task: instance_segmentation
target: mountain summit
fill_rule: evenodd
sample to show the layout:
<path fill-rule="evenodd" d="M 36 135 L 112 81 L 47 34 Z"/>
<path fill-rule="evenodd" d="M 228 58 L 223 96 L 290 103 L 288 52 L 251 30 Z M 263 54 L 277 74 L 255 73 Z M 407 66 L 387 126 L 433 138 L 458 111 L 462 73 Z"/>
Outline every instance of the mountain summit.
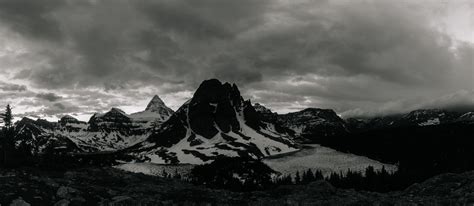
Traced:
<path fill-rule="evenodd" d="M 150 123 L 154 121 L 156 121 L 161 124 L 162 123 L 168 119 L 174 112 L 173 110 L 166 106 L 166 105 L 161 99 L 158 95 L 155 95 L 149 103 L 144 111 L 138 112 L 130 115 L 131 118 L 138 122 L 145 123 Z"/>
<path fill-rule="evenodd" d="M 156 112 L 161 113 L 159 112 L 166 113 L 170 116 L 173 112 L 173 110 L 166 106 L 162 99 L 157 95 L 156 94 L 148 104 L 145 110 L 145 111 Z"/>
<path fill-rule="evenodd" d="M 192 99 L 183 104 L 168 120 L 161 125 L 160 130 L 150 136 L 147 140 L 136 146 L 133 150 L 138 156 L 155 163 L 191 163 L 198 164 L 210 161 L 220 156 L 249 156 L 255 158 L 261 158 L 267 156 L 284 153 L 297 150 L 287 134 L 276 131 L 273 124 L 262 121 L 248 99 L 244 101 L 236 84 L 223 83 L 215 79 L 203 81 L 194 94 Z"/>

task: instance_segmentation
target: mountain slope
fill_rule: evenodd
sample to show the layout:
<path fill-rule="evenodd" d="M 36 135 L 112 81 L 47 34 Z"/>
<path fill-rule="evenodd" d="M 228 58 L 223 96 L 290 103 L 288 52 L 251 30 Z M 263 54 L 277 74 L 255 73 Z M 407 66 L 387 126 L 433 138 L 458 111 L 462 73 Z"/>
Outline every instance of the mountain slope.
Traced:
<path fill-rule="evenodd" d="M 255 158 L 295 151 L 296 147 L 287 134 L 278 132 L 273 124 L 262 121 L 260 117 L 249 101 L 244 101 L 236 85 L 232 85 L 213 79 L 204 81 L 196 91 L 192 99 L 181 106 L 167 121 L 163 123 L 158 132 L 153 134 L 149 138 L 132 149 L 132 153 L 152 162 L 161 163 L 200 163 L 207 162 L 219 156 L 250 156 Z"/>
<path fill-rule="evenodd" d="M 372 130 L 400 127 L 414 126 L 421 127 L 435 125 L 439 125 L 455 123 L 461 122 L 464 123 L 474 123 L 474 118 L 473 112 L 469 112 L 463 113 L 462 112 L 439 109 L 418 109 L 420 110 L 415 110 L 408 113 L 402 114 L 383 116 L 371 118 L 349 118 L 346 120 L 347 126 L 351 132 L 362 132 Z"/>
<path fill-rule="evenodd" d="M 64 116 L 56 123 L 43 120 L 33 120 L 26 118 L 16 124 L 15 128 L 17 136 L 17 145 L 25 148 L 29 148 L 33 153 L 41 153 L 49 145 L 59 145 L 58 148 L 64 148 L 64 144 L 68 146 L 70 152 L 74 152 L 78 151 L 83 152 L 112 151 L 127 148 L 144 140 L 151 134 L 151 127 L 158 126 L 172 115 L 173 111 L 166 106 L 158 96 L 154 96 L 144 111 L 129 115 L 117 108 L 113 108 L 109 111 L 103 114 L 97 113 L 92 116 L 88 122 L 82 122 L 69 115 Z"/>
<path fill-rule="evenodd" d="M 296 112 L 281 114 L 274 113 L 269 109 L 257 103 L 254 106 L 258 112 L 266 121 L 271 122 L 287 130 L 291 130 L 296 138 L 306 141 L 312 141 L 318 138 L 347 134 L 347 131 L 344 120 L 339 117 L 333 110 L 329 109 L 309 108 Z"/>
<path fill-rule="evenodd" d="M 14 137 L 15 147 L 21 150 L 29 153 L 35 155 L 49 151 L 62 152 L 78 152 L 82 151 L 75 143 L 65 136 L 57 134 L 53 132 L 57 125 L 56 123 L 52 123 L 42 119 L 34 120 L 25 117 L 14 125 Z"/>
<path fill-rule="evenodd" d="M 151 123 L 155 121 L 160 124 L 167 120 L 174 112 L 173 110 L 166 106 L 164 102 L 160 99 L 158 95 L 155 95 L 149 103 L 144 111 L 139 112 L 128 115 L 136 122 L 138 122 L 147 124 L 151 127 Z"/>

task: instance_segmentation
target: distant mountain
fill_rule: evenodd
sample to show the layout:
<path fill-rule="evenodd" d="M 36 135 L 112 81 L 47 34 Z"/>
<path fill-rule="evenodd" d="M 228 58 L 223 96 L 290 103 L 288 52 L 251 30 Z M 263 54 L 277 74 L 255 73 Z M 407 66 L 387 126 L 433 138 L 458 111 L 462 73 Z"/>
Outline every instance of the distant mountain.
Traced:
<path fill-rule="evenodd" d="M 293 131 L 293 135 L 301 140 L 307 140 L 312 141 L 318 138 L 346 134 L 347 130 L 345 125 L 345 121 L 338 116 L 333 110 L 329 109 L 309 108 L 296 112 L 284 114 L 278 114 L 273 112 L 269 109 L 257 103 L 254 106 L 261 116 L 266 120 L 274 123 L 286 129 Z"/>
<path fill-rule="evenodd" d="M 467 123 L 474 124 L 474 112 L 468 112 L 463 114 L 458 118 L 457 119 L 458 122 L 462 122 Z"/>
<path fill-rule="evenodd" d="M 392 115 L 370 118 L 349 118 L 346 120 L 347 126 L 351 132 L 356 132 L 398 127 L 417 126 L 421 127 L 425 126 L 446 124 L 462 122 L 463 123 L 474 123 L 474 112 L 467 112 L 465 113 L 440 109 L 418 109 L 405 114 Z"/>
<path fill-rule="evenodd" d="M 298 150 L 288 134 L 277 131 L 274 124 L 264 121 L 256 111 L 249 100 L 244 101 L 236 85 L 221 82 L 215 79 L 203 81 L 195 93 L 192 99 L 183 104 L 167 121 L 163 123 L 157 133 L 152 134 L 147 140 L 133 147 L 131 153 L 155 163 L 201 163 L 210 161 L 220 156 L 248 156 L 256 158 L 285 153 Z"/>
<path fill-rule="evenodd" d="M 461 114 L 454 112 L 450 112 L 445 110 L 435 109 L 419 109 L 421 110 L 416 110 L 402 116 L 400 120 L 399 119 L 396 126 L 421 126 L 436 125 L 443 124 L 456 121 Z"/>
<path fill-rule="evenodd" d="M 391 127 L 396 127 L 396 122 L 397 122 L 401 119 L 401 115 L 388 115 L 390 116 L 385 116 L 370 118 L 349 118 L 345 120 L 346 122 L 346 126 L 350 132 L 359 132 L 363 131 L 374 130 Z"/>
<path fill-rule="evenodd" d="M 158 163 L 193 163 L 198 164 L 211 161 L 220 156 L 247 156 L 259 158 L 296 151 L 298 143 L 327 141 L 334 137 L 356 135 L 363 132 L 395 128 L 420 127 L 457 123 L 464 124 L 474 124 L 474 112 L 463 113 L 437 109 L 422 109 L 403 114 L 370 118 L 351 118 L 343 120 L 331 109 L 308 108 L 297 112 L 278 114 L 258 103 L 253 106 L 249 100 L 244 101 L 237 86 L 211 79 L 203 82 L 196 91 L 191 99 L 186 102 L 174 113 L 157 95 L 153 97 L 144 111 L 128 114 L 116 107 L 107 112 L 94 114 L 87 123 L 68 115 L 64 116 L 57 122 L 49 122 L 45 120 L 24 118 L 14 125 L 16 145 L 33 154 L 49 151 L 68 152 L 88 152 L 121 151 L 131 154 L 140 160 Z"/>
<path fill-rule="evenodd" d="M 32 153 L 41 153 L 48 143 L 49 139 L 56 139 L 54 144 L 66 145 L 71 148 L 66 149 L 62 147 L 63 150 L 71 152 L 78 151 L 84 152 L 107 151 L 117 150 L 126 148 L 145 140 L 151 133 L 151 126 L 158 126 L 172 115 L 173 111 L 167 107 L 159 97 L 155 95 L 144 111 L 129 115 L 117 108 L 113 108 L 109 111 L 103 114 L 99 113 L 94 114 L 88 122 L 82 122 L 69 115 L 62 117 L 57 123 L 44 120 L 33 120 L 25 118 L 15 124 L 18 144 L 31 149 Z"/>
<path fill-rule="evenodd" d="M 56 123 L 52 123 L 42 119 L 34 120 L 25 117 L 14 125 L 14 137 L 15 146 L 21 150 L 28 153 L 34 155 L 46 152 L 46 151 L 67 152 L 78 152 L 82 151 L 74 142 L 67 137 L 62 135 L 54 134 L 54 129 L 59 125 Z"/>
<path fill-rule="evenodd" d="M 144 111 L 139 112 L 129 115 L 134 121 L 149 124 L 155 121 L 160 124 L 167 120 L 174 112 L 173 110 L 166 106 L 164 102 L 162 101 L 158 95 L 155 95 L 149 103 Z"/>

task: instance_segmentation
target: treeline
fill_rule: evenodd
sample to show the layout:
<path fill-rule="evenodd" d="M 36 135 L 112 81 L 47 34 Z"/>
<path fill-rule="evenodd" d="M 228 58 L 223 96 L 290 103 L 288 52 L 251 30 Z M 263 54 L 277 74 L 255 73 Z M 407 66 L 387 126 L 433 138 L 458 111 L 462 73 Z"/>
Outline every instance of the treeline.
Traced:
<path fill-rule="evenodd" d="M 238 157 L 222 157 L 209 164 L 199 165 L 192 169 L 190 176 L 184 179 L 198 185 L 204 185 L 211 188 L 226 189 L 234 191 L 250 191 L 271 189 L 281 185 L 301 185 L 322 180 L 326 181 L 338 188 L 352 188 L 358 190 L 385 192 L 404 189 L 413 183 L 411 179 L 398 171 L 394 172 L 388 172 L 383 166 L 379 171 L 370 166 L 363 171 L 353 171 L 349 170 L 345 172 L 333 173 L 325 177 L 323 172 L 319 170 L 314 171 L 310 169 L 303 171 L 297 171 L 294 176 L 288 175 L 280 176 L 261 161 Z M 164 177 L 183 179 L 180 175 L 165 174 Z"/>
<path fill-rule="evenodd" d="M 249 191 L 269 189 L 274 186 L 273 178 L 272 178 L 275 173 L 270 167 L 258 160 L 253 159 L 249 157 L 219 157 L 209 164 L 199 165 L 195 166 L 192 170 L 188 181 L 198 185 L 204 185 L 211 188 L 223 189 L 227 189 L 235 191 Z"/>
<path fill-rule="evenodd" d="M 474 124 L 454 123 L 421 127 L 416 126 L 382 129 L 363 132 L 353 134 L 322 139 L 317 143 L 341 151 L 364 156 L 387 163 L 397 164 L 399 169 L 397 173 L 399 181 L 405 185 L 423 181 L 433 176 L 444 173 L 451 172 L 462 172 L 474 170 L 474 140 Z"/>
<path fill-rule="evenodd" d="M 380 192 L 386 192 L 404 189 L 413 183 L 397 171 L 393 172 L 388 172 L 383 166 L 380 170 L 376 170 L 371 165 L 363 171 L 356 171 L 348 170 L 345 172 L 333 172 L 326 177 L 324 177 L 322 171 L 318 170 L 313 171 L 309 169 L 305 171 L 297 171 L 294 176 L 287 175 L 274 179 L 274 185 L 307 184 L 319 180 L 324 180 L 328 182 L 332 185 L 339 188 L 351 188 L 357 190 L 362 190 Z"/>
<path fill-rule="evenodd" d="M 3 127 L 1 128 L 0 137 L 0 167 L 14 167 L 22 165 L 30 161 L 30 157 L 27 154 L 24 148 L 16 146 L 14 137 L 15 133 L 12 121 L 13 119 L 12 111 L 10 105 L 7 105 L 4 112 L 0 114 L 1 119 L 3 123 Z"/>

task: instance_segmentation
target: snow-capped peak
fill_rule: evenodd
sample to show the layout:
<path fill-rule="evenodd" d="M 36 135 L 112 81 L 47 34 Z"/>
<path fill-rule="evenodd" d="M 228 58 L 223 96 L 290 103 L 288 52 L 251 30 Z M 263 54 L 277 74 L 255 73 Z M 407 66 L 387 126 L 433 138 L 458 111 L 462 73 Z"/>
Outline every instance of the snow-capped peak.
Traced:
<path fill-rule="evenodd" d="M 253 107 L 254 107 L 257 112 L 264 114 L 272 114 L 273 112 L 269 109 L 262 105 L 258 103 L 255 103 Z"/>
<path fill-rule="evenodd" d="M 191 100 L 184 104 L 145 141 L 135 146 L 133 153 L 140 157 L 144 157 L 154 163 L 186 163 L 199 164 L 211 161 L 221 156 L 233 156 L 242 155 L 257 158 L 289 152 L 297 150 L 296 146 L 286 133 L 276 131 L 274 124 L 261 121 L 258 114 L 252 106 L 250 101 L 244 101 L 236 85 L 228 83 L 223 83 L 216 79 L 204 80 L 194 94 Z"/>
<path fill-rule="evenodd" d="M 144 111 L 135 113 L 130 115 L 131 118 L 138 122 L 147 123 L 151 124 L 151 122 L 157 121 L 161 123 L 167 120 L 174 112 L 173 110 L 166 106 L 164 102 L 162 101 L 158 95 L 155 95 L 149 103 Z"/>
<path fill-rule="evenodd" d="M 145 110 L 146 111 L 158 112 L 164 109 L 167 110 L 172 110 L 168 108 L 158 95 L 155 95 L 152 99 L 147 106 Z"/>

